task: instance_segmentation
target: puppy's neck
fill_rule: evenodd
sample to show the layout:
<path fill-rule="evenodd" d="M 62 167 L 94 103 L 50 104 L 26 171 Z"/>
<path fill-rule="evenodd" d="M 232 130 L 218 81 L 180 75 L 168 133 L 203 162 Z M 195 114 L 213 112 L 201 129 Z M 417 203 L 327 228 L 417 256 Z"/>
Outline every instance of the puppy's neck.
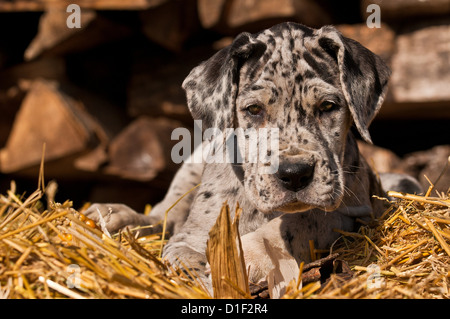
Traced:
<path fill-rule="evenodd" d="M 372 195 L 385 196 L 378 179 L 360 152 L 355 138 L 353 134 L 349 132 L 346 143 L 343 164 L 345 184 L 346 191 L 341 205 L 348 206 L 369 205 L 377 209 L 379 200 L 374 199 Z"/>

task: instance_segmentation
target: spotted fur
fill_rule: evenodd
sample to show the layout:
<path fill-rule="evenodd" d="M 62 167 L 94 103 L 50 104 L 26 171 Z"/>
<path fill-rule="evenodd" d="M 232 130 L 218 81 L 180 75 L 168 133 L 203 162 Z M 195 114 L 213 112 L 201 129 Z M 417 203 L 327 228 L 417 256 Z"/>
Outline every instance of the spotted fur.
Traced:
<path fill-rule="evenodd" d="M 370 142 L 369 126 L 381 106 L 391 71 L 380 58 L 355 41 L 346 38 L 333 27 L 327 26 L 317 30 L 293 23 L 283 23 L 256 34 L 242 33 L 231 44 L 192 70 L 183 84 L 187 96 L 188 106 L 194 119 L 203 121 L 203 128 L 279 128 L 279 170 L 274 174 L 261 174 L 262 162 L 191 164 L 184 164 L 177 174 L 165 199 L 155 207 L 150 218 L 129 211 L 125 212 L 122 206 L 115 213 L 123 219 L 109 227 L 116 229 L 123 227 L 127 222 L 126 215 L 135 224 L 153 223 L 163 218 L 164 213 L 180 196 L 194 185 L 200 183 L 199 187 L 169 212 L 168 225 L 173 234 L 163 253 L 165 258 L 175 264 L 181 261 L 193 269 L 210 285 L 205 272 L 207 265 L 205 252 L 208 233 L 215 222 L 223 203 L 227 201 L 233 213 L 237 202 L 243 210 L 240 227 L 246 261 L 250 271 L 250 280 L 257 281 L 264 278 L 273 267 L 264 245 L 265 238 L 273 246 L 290 254 L 298 261 L 309 261 L 309 241 L 314 240 L 316 248 L 326 248 L 338 237 L 335 228 L 349 231 L 355 228 L 355 218 L 368 218 L 381 215 L 383 203 L 373 199 L 372 195 L 383 195 L 379 183 L 359 153 L 351 128 L 353 124 L 363 139 Z M 262 112 L 253 115 L 247 108 L 256 104 Z M 238 145 L 239 152 L 249 152 L 248 142 Z M 105 211 L 107 207 L 115 209 L 113 204 L 94 206 Z"/>

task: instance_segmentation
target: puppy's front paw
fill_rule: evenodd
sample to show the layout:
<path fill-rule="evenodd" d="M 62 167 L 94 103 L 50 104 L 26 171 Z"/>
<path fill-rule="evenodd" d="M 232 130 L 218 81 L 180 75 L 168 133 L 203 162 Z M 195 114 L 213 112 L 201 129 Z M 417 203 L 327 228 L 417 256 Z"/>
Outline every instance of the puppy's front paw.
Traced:
<path fill-rule="evenodd" d="M 100 213 L 103 218 L 107 230 L 112 233 L 116 232 L 128 226 L 130 227 L 134 227 L 142 225 L 146 223 L 144 215 L 139 214 L 127 206 L 122 204 L 92 204 L 84 213 L 85 216 L 93 220 L 94 222 L 99 223 L 100 221 Z"/>
<path fill-rule="evenodd" d="M 245 235 L 241 237 L 241 240 L 244 253 L 245 263 L 248 274 L 249 281 L 253 283 L 257 283 L 262 280 L 266 280 L 266 278 L 269 273 L 274 267 L 274 266 L 267 252 L 263 242 L 263 238 L 259 236 L 260 235 L 254 232 Z"/>

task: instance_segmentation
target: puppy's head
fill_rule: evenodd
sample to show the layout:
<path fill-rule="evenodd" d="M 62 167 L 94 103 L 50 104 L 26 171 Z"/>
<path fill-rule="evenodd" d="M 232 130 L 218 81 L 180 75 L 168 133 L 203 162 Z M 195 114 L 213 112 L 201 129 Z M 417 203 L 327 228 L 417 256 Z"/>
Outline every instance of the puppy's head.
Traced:
<path fill-rule="evenodd" d="M 342 166 L 347 137 L 350 128 L 353 123 L 362 137 L 370 142 L 368 127 L 382 104 L 390 71 L 380 58 L 355 41 L 343 37 L 334 27 L 328 26 L 316 30 L 294 23 L 283 23 L 254 35 L 242 32 L 231 45 L 223 49 L 191 71 L 182 85 L 187 94 L 188 106 L 195 120 L 203 120 L 203 129 L 214 128 L 224 132 L 228 129 L 239 129 L 238 153 L 242 155 L 243 163 L 231 163 L 242 168 L 244 187 L 248 197 L 260 211 L 267 212 L 275 211 L 298 212 L 317 207 L 326 210 L 338 208 L 344 193 L 344 174 Z"/>

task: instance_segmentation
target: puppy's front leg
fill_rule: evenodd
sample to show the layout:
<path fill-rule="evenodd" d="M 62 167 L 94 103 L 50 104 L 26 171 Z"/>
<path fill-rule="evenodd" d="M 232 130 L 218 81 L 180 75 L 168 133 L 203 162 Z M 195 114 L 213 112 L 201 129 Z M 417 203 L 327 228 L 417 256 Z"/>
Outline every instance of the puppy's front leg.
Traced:
<path fill-rule="evenodd" d="M 148 216 L 138 213 L 126 205 L 109 203 L 102 204 L 98 203 L 94 204 L 83 213 L 88 217 L 99 223 L 99 212 L 105 219 L 107 228 L 109 232 L 115 232 L 128 226 L 129 227 L 156 225 L 152 228 L 144 228 L 139 231 L 140 236 L 163 231 L 162 230 L 162 221 L 164 220 L 166 211 L 180 199 L 184 194 L 188 193 L 180 202 L 171 209 L 167 219 L 167 231 L 172 235 L 177 232 L 181 228 L 188 216 L 190 207 L 197 191 L 196 189 L 190 190 L 200 182 L 204 164 L 202 163 L 184 163 L 177 172 L 164 199 L 154 207 Z"/>
<path fill-rule="evenodd" d="M 315 247 L 319 249 L 328 249 L 333 242 L 339 237 L 339 233 L 334 232 L 333 229 L 339 229 L 349 231 L 353 229 L 354 225 L 353 219 L 336 212 L 325 212 L 318 209 L 314 209 L 306 212 L 290 214 L 285 214 L 272 220 L 255 231 L 242 236 L 242 243 L 246 265 L 249 272 L 249 281 L 256 283 L 265 279 L 271 270 L 275 267 L 272 262 L 263 240 L 267 240 L 270 245 L 281 252 L 289 255 L 296 260 L 298 264 L 303 261 L 306 263 L 311 262 L 309 241 L 314 240 Z"/>

